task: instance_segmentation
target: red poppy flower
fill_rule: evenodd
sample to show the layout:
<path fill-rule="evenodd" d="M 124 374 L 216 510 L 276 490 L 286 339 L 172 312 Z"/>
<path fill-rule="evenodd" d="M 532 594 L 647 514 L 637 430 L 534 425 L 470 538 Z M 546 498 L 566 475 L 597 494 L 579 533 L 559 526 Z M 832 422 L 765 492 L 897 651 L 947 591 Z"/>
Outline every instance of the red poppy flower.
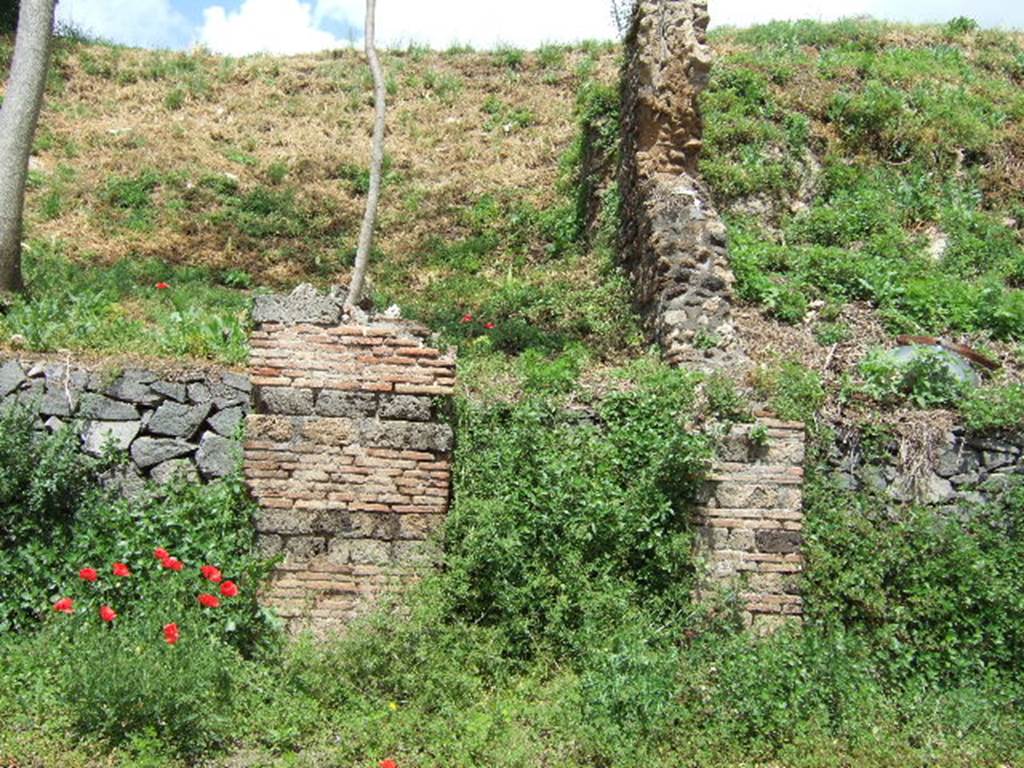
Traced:
<path fill-rule="evenodd" d="M 200 571 L 203 577 L 214 583 L 219 583 L 222 579 L 222 575 L 219 569 L 211 565 L 205 565 L 200 568 Z"/>
<path fill-rule="evenodd" d="M 221 583 L 220 591 L 223 596 L 231 598 L 237 596 L 239 593 L 239 589 L 233 581 L 228 580 Z"/>
<path fill-rule="evenodd" d="M 484 329 L 491 330 L 495 328 L 495 324 L 493 322 L 489 322 L 484 325 Z"/>
<path fill-rule="evenodd" d="M 165 282 L 159 282 L 155 284 L 156 289 L 161 290 L 165 290 L 170 288 L 169 284 Z"/>
<path fill-rule="evenodd" d="M 198 596 L 198 601 L 203 607 L 212 608 L 219 607 L 220 601 L 215 595 L 204 593 Z"/>
<path fill-rule="evenodd" d="M 379 768 L 398 768 L 396 761 L 390 759 L 386 759 L 379 762 Z"/>
<path fill-rule="evenodd" d="M 163 627 L 163 632 L 165 640 L 168 644 L 173 645 L 177 643 L 180 638 L 180 632 L 177 623 L 169 623 Z"/>
<path fill-rule="evenodd" d="M 53 607 L 55 611 L 70 614 L 74 612 L 73 601 L 71 598 L 64 597 L 56 602 Z"/>
<path fill-rule="evenodd" d="M 473 315 L 468 313 L 464 315 L 463 315 L 461 319 L 462 324 L 463 323 L 469 323 L 473 321 Z"/>
<path fill-rule="evenodd" d="M 90 582 L 96 582 L 98 579 L 98 573 L 95 569 L 88 567 L 80 569 L 79 573 L 79 577 L 83 580 Z"/>
<path fill-rule="evenodd" d="M 117 613 L 113 609 L 106 605 L 102 605 L 99 610 L 99 615 L 103 621 L 109 623 L 114 621 L 117 617 Z"/>
<path fill-rule="evenodd" d="M 163 567 L 176 572 L 180 572 L 183 568 L 183 563 L 178 559 L 174 557 L 168 557 L 162 561 Z"/>
<path fill-rule="evenodd" d="M 128 577 L 132 574 L 129 568 L 126 564 L 119 562 L 115 562 L 112 567 L 113 575 L 120 577 Z"/>
<path fill-rule="evenodd" d="M 156 548 L 154 551 L 154 557 L 159 560 L 167 560 L 170 556 L 167 550 L 162 548 Z"/>

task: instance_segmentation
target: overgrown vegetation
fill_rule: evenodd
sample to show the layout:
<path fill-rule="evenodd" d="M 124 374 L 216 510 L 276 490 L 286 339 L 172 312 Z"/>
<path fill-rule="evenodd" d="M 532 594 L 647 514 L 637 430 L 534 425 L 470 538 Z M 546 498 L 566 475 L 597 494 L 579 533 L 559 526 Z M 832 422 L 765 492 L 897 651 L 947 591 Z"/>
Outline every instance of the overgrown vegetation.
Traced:
<path fill-rule="evenodd" d="M 805 316 L 811 299 L 866 300 L 877 306 L 891 332 L 979 332 L 998 339 L 1024 338 L 1024 299 L 1019 274 L 1024 255 L 1021 245 L 1018 164 L 1024 106 L 1019 87 L 1022 41 L 1016 33 L 979 30 L 952 23 L 948 27 L 907 29 L 879 22 L 846 21 L 829 24 L 813 22 L 777 23 L 747 30 L 717 32 L 713 42 L 728 52 L 717 64 L 703 102 L 707 131 L 702 170 L 731 221 L 731 255 L 741 297 L 762 304 L 782 322 L 797 322 Z"/>

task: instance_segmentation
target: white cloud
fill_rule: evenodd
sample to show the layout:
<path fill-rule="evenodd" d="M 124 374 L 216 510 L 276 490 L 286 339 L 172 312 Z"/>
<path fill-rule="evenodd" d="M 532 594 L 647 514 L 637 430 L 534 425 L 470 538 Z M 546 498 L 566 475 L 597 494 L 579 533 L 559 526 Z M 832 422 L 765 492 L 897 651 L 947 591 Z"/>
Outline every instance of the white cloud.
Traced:
<path fill-rule="evenodd" d="M 854 16 L 867 15 L 877 18 L 920 23 L 933 22 L 944 22 L 956 16 L 970 16 L 985 26 L 1024 26 L 1024 5 L 1003 0 L 840 0 L 774 0 L 767 2 L 760 0 L 709 0 L 709 10 L 713 26 L 729 25 L 736 26 L 747 26 L 775 20 L 798 19 L 812 19 L 825 21 Z"/>
<path fill-rule="evenodd" d="M 191 28 L 184 16 L 173 8 L 170 0 L 62 0 L 58 3 L 56 14 L 59 22 L 73 25 L 85 31 L 116 43 L 153 48 L 185 48 L 191 41 Z"/>
<path fill-rule="evenodd" d="M 294 54 L 343 47 L 347 42 L 336 39 L 332 34 L 318 27 L 314 20 L 312 5 L 295 0 L 244 0 L 236 12 L 228 12 L 221 6 L 210 6 L 203 11 L 204 21 L 199 31 L 199 41 L 215 52 L 237 56 L 259 52 L 282 54 Z"/>
<path fill-rule="evenodd" d="M 511 44 L 519 47 L 534 48 L 545 42 L 574 42 L 586 39 L 612 39 L 615 35 L 610 0 L 519 0 L 515 3 L 504 0 L 380 0 L 377 4 L 377 38 L 380 45 L 402 45 L 414 42 L 444 49 L 454 43 L 470 44 L 478 48 L 491 48 L 499 44 Z M 317 19 L 331 18 L 352 23 L 361 28 L 365 12 L 363 0 L 318 0 L 316 10 Z"/>

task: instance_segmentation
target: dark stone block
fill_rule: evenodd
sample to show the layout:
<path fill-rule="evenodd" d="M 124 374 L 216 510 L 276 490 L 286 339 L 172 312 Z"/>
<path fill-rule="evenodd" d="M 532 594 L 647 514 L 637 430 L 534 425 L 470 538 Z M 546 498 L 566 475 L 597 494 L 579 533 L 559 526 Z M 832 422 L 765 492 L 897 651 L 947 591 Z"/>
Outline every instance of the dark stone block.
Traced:
<path fill-rule="evenodd" d="M 787 554 L 799 552 L 802 544 L 802 534 L 797 531 L 775 530 L 760 530 L 756 532 L 755 539 L 757 550 L 764 553 L 781 554 Z"/>

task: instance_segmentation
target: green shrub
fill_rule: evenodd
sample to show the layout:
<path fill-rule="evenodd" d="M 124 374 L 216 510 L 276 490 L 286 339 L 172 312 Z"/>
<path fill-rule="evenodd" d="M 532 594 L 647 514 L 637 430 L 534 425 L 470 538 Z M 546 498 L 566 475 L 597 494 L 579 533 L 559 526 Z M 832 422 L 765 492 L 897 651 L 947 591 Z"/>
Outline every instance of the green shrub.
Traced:
<path fill-rule="evenodd" d="M 909 361 L 898 360 L 887 352 L 874 350 L 860 363 L 859 370 L 863 383 L 859 389 L 877 401 L 890 402 L 904 398 L 918 408 L 932 408 L 958 404 L 965 391 L 965 387 L 952 368 L 953 359 L 950 353 L 940 350 L 920 348 Z"/>
<path fill-rule="evenodd" d="M 760 396 L 766 399 L 769 407 L 779 418 L 807 422 L 813 421 L 817 411 L 825 402 L 825 391 L 819 375 L 795 361 L 785 361 L 775 366 L 758 370 L 755 382 L 755 388 Z"/>
<path fill-rule="evenodd" d="M 495 627 L 506 637 L 510 652 L 527 658 L 546 648 L 579 653 L 623 610 L 642 605 L 655 614 L 668 614 L 689 602 L 691 533 L 685 511 L 709 453 L 704 438 L 684 432 L 679 421 L 693 400 L 693 382 L 679 374 L 653 378 L 633 391 L 610 395 L 597 409 L 598 424 L 581 423 L 569 413 L 534 398 L 515 406 L 458 406 L 459 461 L 455 469 L 456 501 L 445 528 L 447 592 L 455 614 L 484 627 Z"/>
<path fill-rule="evenodd" d="M 5 470 L 0 476 L 0 537 L 5 545 L 0 550 L 0 632 L 31 630 L 46 613 L 62 585 L 75 584 L 79 569 L 89 566 L 106 573 L 113 562 L 129 563 L 142 574 L 157 567 L 152 554 L 154 548 L 174 546 L 176 556 L 193 566 L 211 562 L 234 576 L 244 593 L 223 615 L 220 638 L 248 651 L 257 646 L 268 629 L 268 618 L 255 602 L 255 589 L 267 571 L 267 565 L 252 554 L 254 541 L 252 522 L 254 507 L 239 477 L 204 485 L 181 484 L 150 490 L 138 498 L 124 499 L 98 485 L 99 473 L 110 470 L 110 462 L 93 459 L 80 452 L 78 433 L 71 427 L 41 438 L 25 415 L 15 410 L 0 417 L 0 452 Z M 120 600 L 145 603 L 147 580 L 137 579 L 119 583 L 117 593 Z"/>
<path fill-rule="evenodd" d="M 996 431 L 1002 429 L 1020 429 L 1024 424 L 1024 386 L 1012 384 L 1001 386 L 989 386 L 970 390 L 965 398 L 958 403 L 966 424 L 970 429 L 980 432 Z"/>

